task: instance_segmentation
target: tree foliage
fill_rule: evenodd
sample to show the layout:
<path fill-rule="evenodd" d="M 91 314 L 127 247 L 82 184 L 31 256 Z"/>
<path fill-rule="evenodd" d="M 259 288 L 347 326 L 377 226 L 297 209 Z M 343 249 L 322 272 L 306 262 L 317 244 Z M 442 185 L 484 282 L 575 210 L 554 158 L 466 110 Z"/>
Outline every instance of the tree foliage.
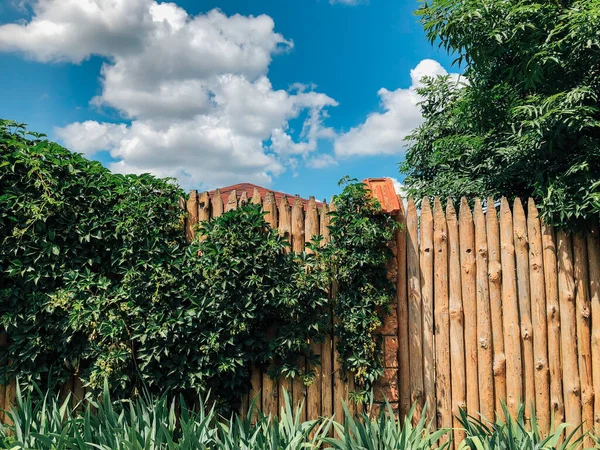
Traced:
<path fill-rule="evenodd" d="M 450 76 L 424 80 L 424 85 L 419 91 L 424 98 L 422 105 L 424 123 L 409 136 L 410 148 L 401 169 L 407 176 L 406 181 L 410 193 L 416 196 L 481 196 L 534 197 L 546 222 L 563 227 L 575 228 L 583 223 L 597 223 L 600 218 L 600 143 L 600 0 L 557 0 L 545 2 L 526 0 L 489 1 L 485 0 L 426 0 L 417 11 L 429 39 L 454 55 L 465 68 L 464 78 L 458 81 Z"/>

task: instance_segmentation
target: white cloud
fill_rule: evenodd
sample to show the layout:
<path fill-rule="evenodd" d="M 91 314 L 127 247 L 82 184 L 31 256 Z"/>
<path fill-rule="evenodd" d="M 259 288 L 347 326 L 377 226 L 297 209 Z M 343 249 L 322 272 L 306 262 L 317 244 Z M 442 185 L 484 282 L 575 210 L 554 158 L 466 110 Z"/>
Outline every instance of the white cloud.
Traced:
<path fill-rule="evenodd" d="M 341 4 L 353 6 L 363 3 L 366 3 L 367 0 L 329 0 L 329 3 L 332 4 Z"/>
<path fill-rule="evenodd" d="M 322 155 L 317 155 L 309 159 L 306 164 L 309 167 L 317 169 L 321 169 L 329 167 L 333 165 L 337 165 L 338 163 L 332 155 L 326 154 L 320 154 Z"/>
<path fill-rule="evenodd" d="M 446 75 L 447 71 L 436 61 L 427 59 L 420 62 L 411 72 L 411 86 L 406 89 L 398 89 L 393 91 L 383 88 L 378 91 L 383 111 L 370 113 L 363 123 L 338 136 L 334 144 L 335 154 L 340 157 L 345 157 L 363 155 L 398 154 L 405 150 L 405 144 L 404 139 L 411 131 L 422 123 L 422 116 L 418 104 L 421 99 L 416 89 L 421 85 L 421 79 L 425 76 Z"/>
<path fill-rule="evenodd" d="M 33 16 L 31 21 L 0 25 L 0 51 L 20 52 L 37 61 L 79 63 L 95 54 L 105 58 L 101 71 L 101 92 L 90 101 L 94 106 L 115 108 L 130 125 L 87 121 L 56 129 L 56 134 L 70 149 L 91 155 L 100 150 L 107 150 L 117 160 L 110 167 L 121 172 L 149 172 L 162 176 L 175 176 L 186 187 L 205 188 L 242 181 L 268 184 L 272 178 L 318 149 L 318 140 L 334 138 L 335 133 L 323 125 L 327 107 L 338 105 L 331 97 L 314 91 L 314 87 L 296 84 L 288 91 L 274 89 L 267 75 L 273 55 L 292 48 L 293 43 L 274 31 L 274 21 L 268 16 L 227 16 L 216 9 L 193 17 L 174 3 L 161 3 L 151 0 L 37 0 L 33 5 Z M 289 133 L 289 121 L 305 113 L 307 117 L 299 137 L 295 140 Z"/>

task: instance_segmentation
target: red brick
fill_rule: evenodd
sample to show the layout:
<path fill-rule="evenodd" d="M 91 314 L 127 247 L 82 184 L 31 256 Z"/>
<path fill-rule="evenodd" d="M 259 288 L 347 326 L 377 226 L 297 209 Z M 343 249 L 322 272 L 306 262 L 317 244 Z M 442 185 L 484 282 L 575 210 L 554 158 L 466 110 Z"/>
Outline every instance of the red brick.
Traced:
<path fill-rule="evenodd" d="M 398 370 L 393 368 L 386 368 L 382 377 L 378 379 L 374 387 L 374 402 L 385 402 L 386 400 L 391 403 L 399 402 L 398 375 Z"/>
<path fill-rule="evenodd" d="M 399 368 L 398 359 L 398 340 L 397 336 L 384 336 L 384 367 L 389 368 Z"/>
<path fill-rule="evenodd" d="M 379 332 L 384 335 L 392 335 L 396 336 L 398 331 L 398 327 L 397 312 L 396 308 L 392 307 L 392 310 L 390 311 L 390 315 L 385 318 L 384 323 Z"/>

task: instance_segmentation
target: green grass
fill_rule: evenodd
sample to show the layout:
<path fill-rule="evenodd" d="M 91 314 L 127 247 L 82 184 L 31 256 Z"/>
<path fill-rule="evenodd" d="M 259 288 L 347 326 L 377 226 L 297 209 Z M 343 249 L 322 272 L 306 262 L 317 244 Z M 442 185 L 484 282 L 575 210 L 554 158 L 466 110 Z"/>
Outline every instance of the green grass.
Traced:
<path fill-rule="evenodd" d="M 218 415 L 207 400 L 200 399 L 198 407 L 188 408 L 182 399 L 170 400 L 164 397 L 154 399 L 140 398 L 133 401 L 112 401 L 106 390 L 99 400 L 72 407 L 71 397 L 61 402 L 54 395 L 45 395 L 41 401 L 34 401 L 30 392 L 24 393 L 17 389 L 16 406 L 9 414 L 14 425 L 0 427 L 0 449 L 53 449 L 182 450 L 186 449 L 215 450 L 308 450 L 326 448 L 341 450 L 407 450 L 448 449 L 452 430 L 431 431 L 425 417 L 413 422 L 414 408 L 403 422 L 395 420 L 392 408 L 388 405 L 377 418 L 372 418 L 365 414 L 353 419 L 346 409 L 346 418 L 341 424 L 331 418 L 308 421 L 300 421 L 300 405 L 294 409 L 287 394 L 279 418 L 263 415 L 253 402 L 244 418 L 237 415 L 227 418 Z M 527 424 L 524 414 L 525 409 L 521 408 L 517 418 L 513 419 L 505 409 L 494 425 L 462 414 L 460 420 L 467 436 L 460 450 L 544 450 L 549 449 L 568 450 L 583 449 L 583 439 L 576 436 L 580 430 L 576 429 L 565 437 L 566 425 L 562 424 L 547 436 L 542 436 L 534 418 Z M 594 448 L 600 448 L 600 439 L 590 437 L 596 443 Z"/>

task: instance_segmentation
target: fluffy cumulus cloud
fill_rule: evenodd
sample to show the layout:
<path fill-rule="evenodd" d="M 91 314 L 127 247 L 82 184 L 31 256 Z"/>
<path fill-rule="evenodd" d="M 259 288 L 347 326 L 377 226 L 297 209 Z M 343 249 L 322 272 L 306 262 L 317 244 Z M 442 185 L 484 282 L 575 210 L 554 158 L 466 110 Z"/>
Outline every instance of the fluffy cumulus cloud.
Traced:
<path fill-rule="evenodd" d="M 290 90 L 274 90 L 267 74 L 273 55 L 291 49 L 293 43 L 274 31 L 274 21 L 268 16 L 227 16 L 217 10 L 194 16 L 172 3 L 161 3 L 151 0 L 37 0 L 33 5 L 33 15 L 30 21 L 0 25 L 0 51 L 19 52 L 36 61 L 79 63 L 94 55 L 106 58 L 101 70 L 101 93 L 91 100 L 92 105 L 117 109 L 128 125 L 90 121 L 70 124 L 55 131 L 66 147 L 91 155 L 101 150 L 109 151 L 115 161 L 110 168 L 123 172 L 150 172 L 163 176 L 177 177 L 183 185 L 206 188 L 242 180 L 268 184 L 272 177 L 297 164 L 311 159 L 320 139 L 332 139 L 335 133 L 323 124 L 327 108 L 338 105 L 333 98 L 315 91 L 313 86 L 294 85 Z M 306 116 L 300 135 L 294 138 L 289 129 L 290 120 Z"/>
<path fill-rule="evenodd" d="M 380 98 L 382 112 L 372 112 L 363 123 L 338 136 L 335 141 L 334 146 L 335 154 L 339 157 L 346 157 L 364 155 L 398 154 L 405 150 L 405 144 L 404 139 L 411 131 L 422 123 L 422 117 L 418 105 L 420 97 L 417 91 L 424 76 L 431 76 L 446 75 L 447 71 L 435 60 L 426 59 L 422 61 L 410 72 L 411 78 L 411 87 L 404 89 L 398 89 L 393 91 L 383 88 L 379 90 L 378 94 Z M 459 76 L 453 73 L 454 78 Z"/>

